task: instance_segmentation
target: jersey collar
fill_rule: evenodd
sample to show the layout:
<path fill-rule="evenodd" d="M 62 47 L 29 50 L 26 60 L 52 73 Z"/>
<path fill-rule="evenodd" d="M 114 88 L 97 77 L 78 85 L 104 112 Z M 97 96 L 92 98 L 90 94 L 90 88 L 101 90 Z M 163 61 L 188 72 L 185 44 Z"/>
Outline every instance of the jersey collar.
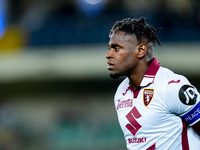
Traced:
<path fill-rule="evenodd" d="M 154 58 L 149 67 L 145 75 L 144 76 L 144 77 L 140 85 L 140 87 L 143 87 L 148 85 L 152 83 L 153 83 L 155 77 L 158 70 L 160 66 L 159 61 L 158 63 L 157 58 Z"/>

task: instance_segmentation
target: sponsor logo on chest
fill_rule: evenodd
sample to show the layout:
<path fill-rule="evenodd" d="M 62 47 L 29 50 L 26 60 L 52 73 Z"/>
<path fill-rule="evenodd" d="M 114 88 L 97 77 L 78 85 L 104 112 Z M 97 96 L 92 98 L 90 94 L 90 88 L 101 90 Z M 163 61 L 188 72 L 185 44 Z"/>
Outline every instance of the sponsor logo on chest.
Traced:
<path fill-rule="evenodd" d="M 118 100 L 117 110 L 121 109 L 119 108 L 125 108 L 134 106 L 133 105 L 133 99 L 129 99 L 127 100 Z"/>

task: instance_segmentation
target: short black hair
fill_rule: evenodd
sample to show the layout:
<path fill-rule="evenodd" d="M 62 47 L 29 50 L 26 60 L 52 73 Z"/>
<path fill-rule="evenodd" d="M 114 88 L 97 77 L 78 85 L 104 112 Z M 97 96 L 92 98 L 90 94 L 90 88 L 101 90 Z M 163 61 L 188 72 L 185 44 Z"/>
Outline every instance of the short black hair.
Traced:
<path fill-rule="evenodd" d="M 122 31 L 128 34 L 134 34 L 141 43 L 141 39 L 144 38 L 148 40 L 148 42 L 152 42 L 155 43 L 155 39 L 157 41 L 160 46 L 161 46 L 160 42 L 157 37 L 157 35 L 159 31 L 161 28 L 158 28 L 157 30 L 153 27 L 149 25 L 145 22 L 145 18 L 144 17 L 140 17 L 142 18 L 136 19 L 127 18 L 120 21 L 117 21 L 113 26 L 110 32 L 109 36 L 111 36 L 111 34 L 117 30 Z"/>

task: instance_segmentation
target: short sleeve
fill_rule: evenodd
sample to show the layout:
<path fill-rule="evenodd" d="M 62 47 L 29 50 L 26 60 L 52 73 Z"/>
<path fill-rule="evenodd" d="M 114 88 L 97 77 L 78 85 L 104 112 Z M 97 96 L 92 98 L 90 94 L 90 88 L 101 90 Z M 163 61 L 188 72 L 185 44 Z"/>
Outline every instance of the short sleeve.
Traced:
<path fill-rule="evenodd" d="M 199 100 L 200 102 L 200 97 L 198 92 L 196 88 L 190 84 L 188 80 L 183 76 L 178 75 L 168 80 L 163 91 L 163 98 L 168 110 L 172 113 L 173 113 L 180 116 L 180 117 L 190 125 L 192 125 L 198 121 L 200 120 L 200 105 Z"/>

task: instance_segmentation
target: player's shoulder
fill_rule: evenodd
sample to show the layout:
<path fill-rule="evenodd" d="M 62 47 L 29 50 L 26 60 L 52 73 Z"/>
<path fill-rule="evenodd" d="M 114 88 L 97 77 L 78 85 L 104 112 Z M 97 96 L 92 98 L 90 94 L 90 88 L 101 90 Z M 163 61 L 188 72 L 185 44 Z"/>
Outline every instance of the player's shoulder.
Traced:
<path fill-rule="evenodd" d="M 158 86 L 162 86 L 162 90 L 164 86 L 167 89 L 175 89 L 179 88 L 179 86 L 186 84 L 190 84 L 188 80 L 185 76 L 178 74 L 177 74 L 170 70 L 166 68 L 162 67 L 161 66 L 157 73 L 155 80 L 155 82 Z"/>
<path fill-rule="evenodd" d="M 129 84 L 129 78 L 127 76 L 126 79 L 125 77 L 119 85 L 119 87 L 122 87 L 130 85 Z"/>
<path fill-rule="evenodd" d="M 128 88 L 129 86 L 129 78 L 127 77 L 124 79 L 123 80 L 119 85 L 117 89 L 116 93 L 123 91 L 123 90 Z"/>
<path fill-rule="evenodd" d="M 173 95 L 173 94 L 177 95 L 178 92 L 185 87 L 187 87 L 191 86 L 191 84 L 185 76 L 178 74 L 177 74 L 170 70 L 166 68 L 162 67 L 158 70 L 157 76 L 155 80 L 156 84 L 159 88 L 157 89 L 160 89 L 164 96 L 165 95 Z"/>
<path fill-rule="evenodd" d="M 165 68 L 160 68 L 162 69 L 159 73 L 158 71 L 158 76 L 160 76 L 160 81 L 162 81 L 162 86 L 160 83 L 156 83 L 158 84 L 161 94 L 162 98 L 162 101 L 166 104 L 170 111 L 175 113 L 180 114 L 189 109 L 191 106 L 196 104 L 199 98 L 199 94 L 196 88 L 192 85 L 191 84 L 185 76 L 177 74 Z"/>

